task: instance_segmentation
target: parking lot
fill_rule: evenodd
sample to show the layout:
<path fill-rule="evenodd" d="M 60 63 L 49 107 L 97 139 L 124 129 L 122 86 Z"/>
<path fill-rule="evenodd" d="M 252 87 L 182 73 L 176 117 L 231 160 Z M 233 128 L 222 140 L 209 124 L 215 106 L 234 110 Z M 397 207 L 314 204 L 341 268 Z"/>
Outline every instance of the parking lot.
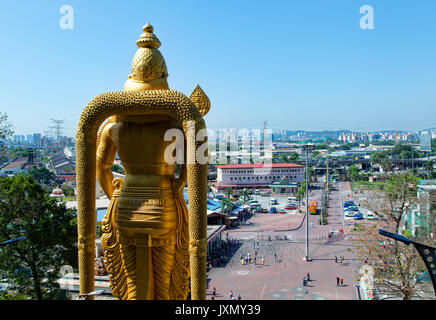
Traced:
<path fill-rule="evenodd" d="M 264 196 L 256 195 L 252 195 L 253 199 L 254 200 L 258 201 L 261 205 L 262 208 L 268 210 L 268 213 L 271 207 L 275 207 L 277 211 L 277 213 L 283 210 L 288 214 L 296 214 L 298 208 L 297 206 L 297 210 L 288 210 L 284 209 L 288 204 L 288 199 L 289 195 L 274 195 Z M 270 205 L 270 202 L 272 198 L 278 199 L 277 200 L 277 204 L 275 205 Z"/>

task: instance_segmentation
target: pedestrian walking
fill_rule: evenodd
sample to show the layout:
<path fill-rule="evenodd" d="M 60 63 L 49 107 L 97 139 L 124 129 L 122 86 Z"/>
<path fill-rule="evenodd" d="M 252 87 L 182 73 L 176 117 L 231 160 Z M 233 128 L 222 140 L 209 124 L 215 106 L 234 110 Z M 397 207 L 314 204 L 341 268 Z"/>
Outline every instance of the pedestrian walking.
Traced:
<path fill-rule="evenodd" d="M 249 251 L 247 255 L 248 255 L 248 262 L 251 263 L 251 255 Z"/>
<path fill-rule="evenodd" d="M 338 276 L 336 278 L 337 284 L 338 287 L 340 283 L 340 279 Z"/>
<path fill-rule="evenodd" d="M 274 260 L 276 263 L 277 256 L 275 252 L 274 255 Z"/>
<path fill-rule="evenodd" d="M 256 255 L 254 258 L 254 265 L 256 265 Z"/>
<path fill-rule="evenodd" d="M 241 296 L 242 295 L 238 294 L 237 300 L 241 300 Z"/>
<path fill-rule="evenodd" d="M 343 261 L 343 257 L 341 255 L 340 259 L 340 263 L 341 265 Z"/>
<path fill-rule="evenodd" d="M 257 251 L 255 249 L 254 251 L 254 255 L 256 258 L 257 254 Z"/>
<path fill-rule="evenodd" d="M 265 263 L 265 261 L 263 257 L 261 263 L 262 261 L 262 265 L 266 264 Z"/>
<path fill-rule="evenodd" d="M 241 251 L 240 255 L 240 259 L 243 259 L 243 253 Z"/>
<path fill-rule="evenodd" d="M 229 299 L 232 300 L 233 294 L 233 293 L 230 289 Z"/>
<path fill-rule="evenodd" d="M 241 264 L 244 265 L 244 259 L 241 259 Z"/>
<path fill-rule="evenodd" d="M 307 282 L 307 280 L 305 276 L 303 279 L 303 286 L 306 286 Z"/>
<path fill-rule="evenodd" d="M 310 275 L 308 272 L 307 274 L 306 278 L 307 276 L 307 281 L 312 281 L 310 279 Z"/>
<path fill-rule="evenodd" d="M 336 255 L 335 257 L 335 263 L 339 262 L 338 261 L 338 257 Z"/>
<path fill-rule="evenodd" d="M 213 290 L 213 291 L 212 295 L 215 296 L 216 294 L 216 288 L 214 285 Z"/>
<path fill-rule="evenodd" d="M 213 296 L 212 295 L 211 300 L 215 300 L 215 297 Z"/>
<path fill-rule="evenodd" d="M 341 286 L 343 286 L 343 278 L 341 276 L 340 281 Z"/>

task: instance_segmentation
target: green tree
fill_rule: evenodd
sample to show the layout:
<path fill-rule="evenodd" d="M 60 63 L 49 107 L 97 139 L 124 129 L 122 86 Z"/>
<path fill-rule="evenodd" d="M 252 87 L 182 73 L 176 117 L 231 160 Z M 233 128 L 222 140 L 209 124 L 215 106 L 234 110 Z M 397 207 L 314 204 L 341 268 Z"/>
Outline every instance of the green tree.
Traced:
<path fill-rule="evenodd" d="M 242 200 L 244 204 L 245 203 L 250 199 L 250 195 L 247 189 L 244 189 L 239 192 L 239 196 Z"/>
<path fill-rule="evenodd" d="M 360 176 L 360 170 L 353 164 L 348 167 L 347 172 L 348 177 L 352 179 L 352 181 L 356 181 L 359 180 Z"/>
<path fill-rule="evenodd" d="M 224 198 L 221 202 L 221 212 L 224 213 L 228 213 L 232 211 L 234 206 L 231 200 L 227 198 Z"/>
<path fill-rule="evenodd" d="M 433 160 L 428 160 L 424 162 L 423 166 L 425 169 L 426 170 L 430 172 L 434 171 L 433 170 Z"/>
<path fill-rule="evenodd" d="M 428 290 L 425 288 L 417 289 L 417 282 L 413 281 L 413 277 L 418 272 L 425 270 L 423 262 L 414 246 L 391 240 L 377 233 L 379 228 L 395 233 L 403 234 L 415 241 L 427 244 L 431 243 L 430 236 L 413 237 L 409 231 L 403 228 L 411 211 L 425 204 L 417 195 L 417 187 L 418 179 L 410 174 L 397 174 L 390 177 L 386 182 L 385 187 L 382 193 L 373 192 L 373 196 L 363 205 L 376 214 L 380 220 L 377 225 L 373 224 L 361 225 L 364 230 L 360 234 L 354 243 L 356 255 L 363 260 L 367 257 L 374 271 L 374 278 L 376 285 L 392 293 L 400 295 L 403 300 L 410 300 L 413 295 L 420 295 L 421 289 Z"/>
<path fill-rule="evenodd" d="M 286 154 L 281 154 L 280 157 L 280 163 L 288 163 L 289 161 L 288 155 Z"/>
<path fill-rule="evenodd" d="M 306 193 L 306 180 L 303 180 L 297 190 L 297 197 L 299 201 L 299 204 L 300 202 L 304 197 Z"/>
<path fill-rule="evenodd" d="M 233 193 L 233 189 L 229 187 L 227 187 L 224 191 L 224 193 L 227 199 L 231 198 L 230 197 Z"/>
<path fill-rule="evenodd" d="M 292 163 L 301 163 L 301 160 L 299 154 L 296 152 L 292 152 L 289 156 L 289 161 Z"/>
<path fill-rule="evenodd" d="M 58 287 L 57 281 L 61 265 L 70 265 L 77 268 L 77 248 L 75 244 L 77 240 L 77 226 L 73 211 L 69 210 L 62 204 L 57 204 L 56 200 L 52 199 L 30 175 L 18 175 L 13 177 L 0 178 L 0 242 L 25 236 L 25 239 L 1 248 L 0 253 L 0 268 L 3 277 L 14 283 L 18 286 L 18 292 L 29 296 L 33 299 L 50 299 L 55 295 Z"/>
<path fill-rule="evenodd" d="M 45 167 L 45 166 L 37 168 L 33 168 L 32 170 L 28 171 L 28 174 L 36 181 L 42 185 L 49 186 L 51 186 L 55 180 L 55 174 L 49 170 Z"/>
<path fill-rule="evenodd" d="M 74 188 L 70 187 L 64 187 L 66 188 L 62 188 L 62 190 L 64 194 L 66 197 L 70 197 L 74 196 L 75 192 L 74 193 Z"/>

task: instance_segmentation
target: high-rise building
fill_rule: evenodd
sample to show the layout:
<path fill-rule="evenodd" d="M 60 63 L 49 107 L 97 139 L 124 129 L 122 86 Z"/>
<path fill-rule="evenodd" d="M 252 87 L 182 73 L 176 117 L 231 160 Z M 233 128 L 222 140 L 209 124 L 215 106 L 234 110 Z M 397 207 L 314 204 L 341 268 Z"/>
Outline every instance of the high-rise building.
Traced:
<path fill-rule="evenodd" d="M 426 131 L 422 131 L 420 137 L 420 149 L 421 151 L 430 152 L 432 151 L 431 135 L 430 132 Z"/>
<path fill-rule="evenodd" d="M 34 133 L 33 136 L 33 144 L 37 146 L 41 146 L 41 134 L 39 133 Z"/>

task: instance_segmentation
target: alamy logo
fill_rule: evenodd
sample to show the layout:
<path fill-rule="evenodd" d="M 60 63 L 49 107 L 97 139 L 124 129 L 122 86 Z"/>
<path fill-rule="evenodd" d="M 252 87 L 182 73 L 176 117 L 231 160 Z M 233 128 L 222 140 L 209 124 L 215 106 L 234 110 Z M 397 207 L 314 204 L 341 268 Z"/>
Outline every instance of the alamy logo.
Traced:
<path fill-rule="evenodd" d="M 64 30 L 70 29 L 70 30 L 74 29 L 74 10 L 72 6 L 68 5 L 63 5 L 60 9 L 60 14 L 64 15 L 60 18 L 59 23 L 60 28 Z"/>
<path fill-rule="evenodd" d="M 360 12 L 361 14 L 365 14 L 361 17 L 360 22 L 360 28 L 364 30 L 369 29 L 374 29 L 374 10 L 372 6 L 368 5 L 363 5 L 362 7 L 361 5 Z"/>

